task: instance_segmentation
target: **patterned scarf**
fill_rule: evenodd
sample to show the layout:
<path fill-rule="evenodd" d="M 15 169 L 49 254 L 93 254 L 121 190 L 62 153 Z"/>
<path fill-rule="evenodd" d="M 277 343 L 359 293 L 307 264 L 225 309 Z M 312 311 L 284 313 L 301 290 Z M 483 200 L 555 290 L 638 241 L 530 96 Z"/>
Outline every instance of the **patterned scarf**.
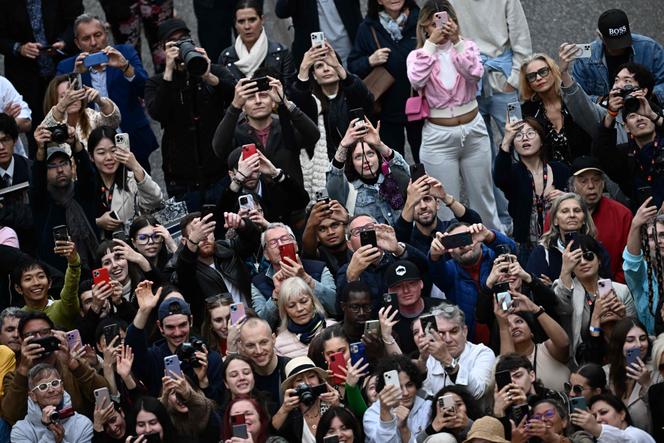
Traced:
<path fill-rule="evenodd" d="M 296 324 L 289 318 L 288 320 L 287 329 L 298 337 L 298 338 L 303 344 L 308 345 L 311 341 L 321 330 L 325 328 L 325 319 L 317 312 L 315 312 L 313 318 L 306 325 L 300 325 Z"/>
<path fill-rule="evenodd" d="M 379 17 L 381 25 L 387 30 L 393 40 L 396 42 L 400 41 L 403 37 L 401 32 L 406 21 L 408 17 L 408 11 L 403 12 L 398 16 L 396 20 L 384 11 L 379 11 Z"/>

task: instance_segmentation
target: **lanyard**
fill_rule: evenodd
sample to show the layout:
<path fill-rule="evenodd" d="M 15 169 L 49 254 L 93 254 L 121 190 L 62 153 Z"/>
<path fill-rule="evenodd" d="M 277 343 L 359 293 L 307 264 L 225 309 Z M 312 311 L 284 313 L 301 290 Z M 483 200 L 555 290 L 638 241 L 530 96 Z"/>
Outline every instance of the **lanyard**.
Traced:
<path fill-rule="evenodd" d="M 548 168 L 546 162 L 543 162 L 543 168 L 542 172 L 543 182 L 542 191 L 540 195 L 537 194 L 535 182 L 534 178 L 531 172 L 526 167 L 531 183 L 534 201 L 535 206 L 537 211 L 538 231 L 538 237 L 542 232 L 544 223 L 545 201 L 545 191 L 547 186 L 548 178 Z"/>
<path fill-rule="evenodd" d="M 646 173 L 643 163 L 639 155 L 639 151 L 637 147 L 633 147 L 632 153 L 635 158 L 636 159 L 643 176 L 645 177 L 649 185 L 651 185 L 653 179 L 652 174 L 655 164 L 655 159 L 657 155 L 659 144 L 659 140 L 655 139 L 652 144 L 652 154 L 650 160 L 650 167 L 648 173 Z"/>

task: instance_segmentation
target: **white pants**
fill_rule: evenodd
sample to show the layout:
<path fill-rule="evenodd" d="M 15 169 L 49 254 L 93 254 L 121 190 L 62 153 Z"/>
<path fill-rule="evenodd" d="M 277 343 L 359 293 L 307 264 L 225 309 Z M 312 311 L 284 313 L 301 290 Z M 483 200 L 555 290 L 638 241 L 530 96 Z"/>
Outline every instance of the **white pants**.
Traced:
<path fill-rule="evenodd" d="M 422 133 L 422 142 L 420 152 L 420 158 L 425 167 L 427 174 L 439 180 L 444 186 L 446 191 L 458 200 L 461 190 L 462 178 L 469 203 L 469 207 L 479 213 L 485 226 L 502 231 L 503 227 L 498 216 L 493 190 L 491 148 L 490 141 L 483 118 L 479 114 L 469 123 L 453 127 L 439 126 L 427 121 L 424 125 Z M 442 204 L 438 214 L 443 221 L 454 217 L 453 213 Z"/>

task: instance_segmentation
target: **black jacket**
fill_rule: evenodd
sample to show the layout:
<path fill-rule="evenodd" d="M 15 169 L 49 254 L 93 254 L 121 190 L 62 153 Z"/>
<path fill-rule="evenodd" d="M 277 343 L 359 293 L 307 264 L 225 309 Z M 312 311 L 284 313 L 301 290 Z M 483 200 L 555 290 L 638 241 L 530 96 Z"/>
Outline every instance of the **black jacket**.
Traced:
<path fill-rule="evenodd" d="M 237 229 L 238 235 L 234 240 L 216 240 L 214 257 L 215 269 L 198 261 L 197 254 L 191 251 L 186 247 L 182 248 L 178 256 L 176 274 L 177 284 L 186 300 L 190 303 L 195 325 L 199 328 L 204 317 L 205 305 L 204 301 L 206 297 L 228 291 L 221 276 L 237 287 L 246 300 L 251 300 L 250 277 L 242 259 L 252 255 L 260 247 L 260 233 L 256 225 L 245 217 L 245 229 Z"/>
<path fill-rule="evenodd" d="M 365 115 L 370 118 L 372 117 L 374 97 L 361 80 L 349 72 L 347 78 L 340 82 L 338 94 L 332 99 L 321 99 L 326 136 L 328 159 L 332 159 L 353 117 L 349 116 L 349 111 L 358 108 L 363 109 Z M 291 100 L 310 117 L 314 122 L 318 122 L 318 108 L 312 93 L 312 86 L 315 80 L 311 78 L 306 83 L 297 78 L 291 89 Z"/>
<path fill-rule="evenodd" d="M 314 147 L 320 136 L 317 125 L 306 114 L 296 107 L 290 112 L 285 105 L 281 104 L 278 108 L 278 117 L 273 117 L 271 127 L 266 146 L 262 145 L 244 114 L 241 114 L 241 110 L 231 105 L 227 109 L 223 119 L 217 128 L 212 141 L 212 146 L 217 157 L 225 162 L 232 150 L 244 144 L 255 144 L 276 167 L 283 169 L 299 183 L 303 185 L 303 176 L 299 157 L 301 149 L 305 149 L 312 157 Z"/>
<path fill-rule="evenodd" d="M 28 201 L 23 201 L 24 191 L 3 196 L 2 203 L 0 210 L 0 226 L 8 226 L 16 231 L 19 241 L 22 250 L 34 255 L 36 246 L 32 213 L 32 209 Z M 14 173 L 12 179 L 12 185 L 17 185 L 31 180 L 32 166 L 32 161 L 14 153 Z"/>
<path fill-rule="evenodd" d="M 522 243 L 529 241 L 530 221 L 533 199 L 533 192 L 532 183 L 526 166 L 520 162 L 513 162 L 510 154 L 500 149 L 495 161 L 494 170 L 494 181 L 497 187 L 503 191 L 508 201 L 508 210 L 514 221 L 514 237 L 515 241 Z M 553 173 L 553 182 L 555 189 L 566 190 L 570 173 L 569 169 L 563 162 L 553 161 L 549 163 Z M 551 179 L 549 176 L 549 184 Z"/>
<path fill-rule="evenodd" d="M 175 71 L 171 82 L 163 81 L 163 74 L 158 74 L 147 80 L 145 90 L 145 102 L 148 113 L 152 118 L 161 123 L 163 130 L 162 145 L 163 170 L 166 182 L 181 185 L 204 185 L 214 183 L 224 177 L 226 170 L 226 162 L 218 160 L 209 148 L 217 126 L 223 117 L 223 101 L 232 99 L 233 90 L 228 88 L 228 82 L 220 81 L 231 76 L 227 70 L 213 64 L 210 71 L 220 79 L 219 84 L 214 87 L 189 77 L 186 72 Z"/>
<path fill-rule="evenodd" d="M 301 61 L 304 53 L 310 48 L 310 33 L 320 31 L 318 5 L 316 0 L 277 0 L 275 7 L 275 13 L 278 17 L 283 19 L 291 17 L 294 29 L 294 39 L 292 47 L 293 58 L 298 66 Z M 362 19 L 360 4 L 359 0 L 334 0 L 335 5 L 351 42 L 355 40 L 358 27 Z"/>
<path fill-rule="evenodd" d="M 262 63 L 261 67 L 268 71 L 268 75 L 274 76 L 281 81 L 286 91 L 294 81 L 297 74 L 291 53 L 288 49 L 279 43 L 268 40 L 268 48 L 266 57 Z M 232 76 L 235 83 L 246 76 L 233 64 L 240 59 L 233 45 L 223 50 L 219 58 L 218 64 L 228 69 Z"/>

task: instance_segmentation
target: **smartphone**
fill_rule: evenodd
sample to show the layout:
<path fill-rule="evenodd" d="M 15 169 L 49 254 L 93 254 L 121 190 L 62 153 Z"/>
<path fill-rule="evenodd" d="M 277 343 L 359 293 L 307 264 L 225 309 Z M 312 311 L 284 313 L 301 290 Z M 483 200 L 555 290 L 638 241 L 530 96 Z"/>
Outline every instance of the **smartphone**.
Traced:
<path fill-rule="evenodd" d="M 86 68 L 88 68 L 106 63 L 109 61 L 108 56 L 103 52 L 98 52 L 89 55 L 83 59 L 83 63 Z"/>
<path fill-rule="evenodd" d="M 112 239 L 123 240 L 121 241 L 128 242 L 128 239 L 129 241 L 127 234 L 124 232 L 125 231 L 121 229 L 113 232 L 112 233 Z"/>
<path fill-rule="evenodd" d="M 507 104 L 507 108 L 509 120 L 510 124 L 515 124 L 522 121 L 523 119 L 521 110 L 521 106 L 519 102 L 512 102 Z"/>
<path fill-rule="evenodd" d="M 504 244 L 501 244 L 494 247 L 494 252 L 495 252 L 497 256 L 503 256 L 505 255 L 510 256 L 512 253 L 511 249 L 508 245 Z M 508 257 L 510 262 L 513 262 L 513 257 Z"/>
<path fill-rule="evenodd" d="M 577 409 L 582 410 L 588 410 L 588 407 L 585 398 L 582 396 L 578 396 L 580 397 L 576 397 L 570 398 L 570 406 L 571 412 L 573 412 Z"/>
<path fill-rule="evenodd" d="M 454 398 L 451 394 L 441 396 L 438 400 L 438 403 L 442 410 L 446 411 L 451 415 L 456 415 L 456 406 Z"/>
<path fill-rule="evenodd" d="M 497 371 L 495 374 L 496 385 L 497 385 L 499 391 L 509 384 L 512 383 L 511 374 L 509 370 L 506 370 L 502 371 Z"/>
<path fill-rule="evenodd" d="M 295 249 L 295 243 L 289 243 L 287 244 L 279 245 L 279 249 L 280 253 L 281 261 L 285 261 L 286 257 L 290 258 L 294 263 L 297 263 L 297 261 Z"/>
<path fill-rule="evenodd" d="M 399 310 L 398 297 L 397 293 L 391 292 L 383 294 L 383 307 L 391 306 L 392 310 L 390 312 L 390 316 L 392 312 L 398 312 Z"/>
<path fill-rule="evenodd" d="M 245 423 L 241 423 L 243 424 L 232 425 L 232 433 L 233 437 L 235 437 L 243 439 L 248 439 L 248 433 L 247 426 Z"/>
<path fill-rule="evenodd" d="M 513 422 L 518 426 L 529 413 L 529 405 L 526 403 L 518 405 L 513 405 L 510 409 L 510 417 Z"/>
<path fill-rule="evenodd" d="M 245 194 L 247 195 L 242 195 L 238 197 L 238 202 L 240 209 L 244 209 L 248 211 L 251 211 L 255 209 L 255 206 L 253 196 L 250 194 Z"/>
<path fill-rule="evenodd" d="M 70 73 L 68 74 L 68 78 L 69 84 L 71 89 L 76 90 L 81 90 L 83 86 L 82 82 L 81 75 L 80 73 Z"/>
<path fill-rule="evenodd" d="M 100 408 L 105 407 L 109 405 L 111 401 L 109 389 L 107 387 L 103 387 L 95 390 L 94 389 L 95 405 Z"/>
<path fill-rule="evenodd" d="M 114 135 L 115 146 L 126 151 L 130 151 L 130 141 L 129 134 L 127 133 L 118 133 Z"/>
<path fill-rule="evenodd" d="M 384 381 L 386 388 L 388 385 L 392 385 L 396 387 L 401 395 L 402 392 L 398 373 L 396 370 L 392 370 L 384 373 L 383 376 Z"/>
<path fill-rule="evenodd" d="M 577 50 L 575 54 L 575 58 L 590 58 L 591 56 L 591 44 L 577 44 L 575 45 L 577 49 Z"/>
<path fill-rule="evenodd" d="M 574 231 L 570 231 L 572 232 L 567 232 L 564 236 L 564 241 L 565 247 L 573 241 L 577 240 L 578 232 Z M 579 248 L 578 244 L 575 243 L 572 247 L 572 250 L 575 250 Z"/>
<path fill-rule="evenodd" d="M 143 438 L 143 443 L 161 443 L 162 440 L 159 434 L 160 433 L 151 433 L 149 434 L 143 434 L 144 440 Z"/>
<path fill-rule="evenodd" d="M 255 78 L 251 80 L 256 83 L 257 88 L 257 92 L 268 91 L 272 88 L 271 87 L 269 83 L 271 81 L 266 77 L 258 77 L 260 78 Z"/>
<path fill-rule="evenodd" d="M 231 325 L 237 325 L 246 314 L 245 311 L 245 307 L 243 303 L 233 303 L 230 307 L 230 319 Z"/>
<path fill-rule="evenodd" d="M 433 20 L 437 28 L 441 28 L 447 23 L 449 19 L 448 14 L 446 11 L 440 11 L 442 12 L 438 12 L 434 13 Z"/>
<path fill-rule="evenodd" d="M 365 343 L 361 342 L 350 343 L 350 349 L 351 365 L 355 365 L 361 358 L 363 363 L 367 363 Z"/>
<path fill-rule="evenodd" d="M 340 385 L 345 381 L 341 378 L 337 376 L 340 374 L 345 375 L 344 371 L 339 368 L 347 369 L 347 363 L 344 357 L 344 352 L 337 352 L 330 355 L 329 369 L 332 371 L 332 385 Z"/>
<path fill-rule="evenodd" d="M 71 350 L 73 349 L 78 345 L 82 345 L 82 342 L 79 330 L 75 329 L 70 331 L 66 332 L 66 337 L 69 349 Z"/>
<path fill-rule="evenodd" d="M 427 315 L 420 317 L 420 322 L 422 329 L 423 334 L 427 334 L 432 330 L 436 331 L 439 329 L 438 328 L 435 315 L 430 314 L 432 315 Z"/>
<path fill-rule="evenodd" d="M 370 245 L 377 248 L 377 239 L 375 230 L 367 230 L 365 231 L 361 231 L 360 234 L 360 238 L 361 246 Z"/>
<path fill-rule="evenodd" d="M 359 119 L 354 125 L 354 127 L 361 126 L 366 126 L 364 109 L 362 108 L 354 108 L 349 111 L 349 115 L 351 120 Z"/>
<path fill-rule="evenodd" d="M 310 34 L 311 38 L 311 46 L 314 47 L 323 47 L 325 42 L 324 32 L 313 32 Z"/>
<path fill-rule="evenodd" d="M 503 311 L 508 312 L 512 305 L 512 298 L 510 293 L 506 291 L 502 291 L 504 292 L 500 292 L 496 293 L 495 297 L 498 304 L 501 308 Z"/>
<path fill-rule="evenodd" d="M 208 215 L 210 214 L 214 214 L 216 210 L 216 205 L 212 204 L 204 204 L 203 206 L 202 204 L 201 218 L 203 218 Z"/>
<path fill-rule="evenodd" d="M 640 357 L 640 352 L 641 354 L 640 348 L 636 347 L 638 348 L 632 348 L 627 350 L 626 353 L 626 365 L 629 366 L 637 361 L 637 358 Z"/>
<path fill-rule="evenodd" d="M 110 284 L 110 277 L 108 269 L 107 269 L 103 267 L 99 268 L 92 271 L 93 281 L 94 285 L 99 285 L 103 282 Z"/>
<path fill-rule="evenodd" d="M 509 290 L 509 282 L 501 282 L 495 284 L 492 289 L 494 294 L 497 294 L 501 292 L 508 292 Z"/>
<path fill-rule="evenodd" d="M 323 438 L 323 443 L 339 443 L 339 436 L 337 435 L 331 435 Z"/>
<path fill-rule="evenodd" d="M 114 212 L 116 211 L 110 211 L 109 216 L 115 220 L 119 220 L 119 219 L 116 213 Z"/>
<path fill-rule="evenodd" d="M 443 236 L 441 238 L 441 242 L 443 246 L 447 249 L 452 249 L 467 246 L 472 244 L 472 234 L 469 232 L 461 232 L 461 233 Z"/>
<path fill-rule="evenodd" d="M 613 288 L 611 279 L 599 279 L 598 282 L 598 295 L 601 297 L 607 296 Z"/>
<path fill-rule="evenodd" d="M 59 225 L 52 228 L 54 242 L 61 241 L 69 241 L 70 237 L 69 236 L 68 229 L 66 225 Z"/>
<path fill-rule="evenodd" d="M 410 165 L 410 170 L 411 182 L 414 182 L 413 183 L 426 174 L 425 168 L 423 164 L 421 163 L 415 163 L 417 164 Z"/>
<path fill-rule="evenodd" d="M 172 374 L 176 374 L 182 377 L 182 372 L 179 359 L 177 355 L 172 355 L 164 357 L 164 374 L 170 377 L 175 378 Z"/>
<path fill-rule="evenodd" d="M 242 153 L 242 159 L 244 160 L 252 155 L 256 154 L 257 152 L 256 145 L 252 143 L 253 144 L 250 144 L 242 145 L 241 149 Z"/>
<path fill-rule="evenodd" d="M 42 337 L 32 340 L 31 343 L 36 343 L 40 345 L 43 349 L 41 356 L 46 356 L 59 349 L 60 343 L 57 337 L 51 336 L 45 336 L 47 337 Z"/>
<path fill-rule="evenodd" d="M 638 205 L 640 206 L 649 198 L 653 197 L 653 188 L 650 186 L 644 186 L 642 187 L 638 187 L 636 191 L 637 191 L 637 197 Z M 651 206 L 653 206 L 652 201 L 651 202 Z"/>
<path fill-rule="evenodd" d="M 380 334 L 380 321 L 378 320 L 369 320 L 365 322 L 364 329 L 364 334 L 366 334 L 373 333 L 377 335 Z"/>
<path fill-rule="evenodd" d="M 112 342 L 115 337 L 119 337 L 120 336 L 120 332 L 119 325 L 116 323 L 105 326 L 103 329 L 103 331 L 107 347 Z M 118 344 L 117 342 L 116 345 Z"/>

